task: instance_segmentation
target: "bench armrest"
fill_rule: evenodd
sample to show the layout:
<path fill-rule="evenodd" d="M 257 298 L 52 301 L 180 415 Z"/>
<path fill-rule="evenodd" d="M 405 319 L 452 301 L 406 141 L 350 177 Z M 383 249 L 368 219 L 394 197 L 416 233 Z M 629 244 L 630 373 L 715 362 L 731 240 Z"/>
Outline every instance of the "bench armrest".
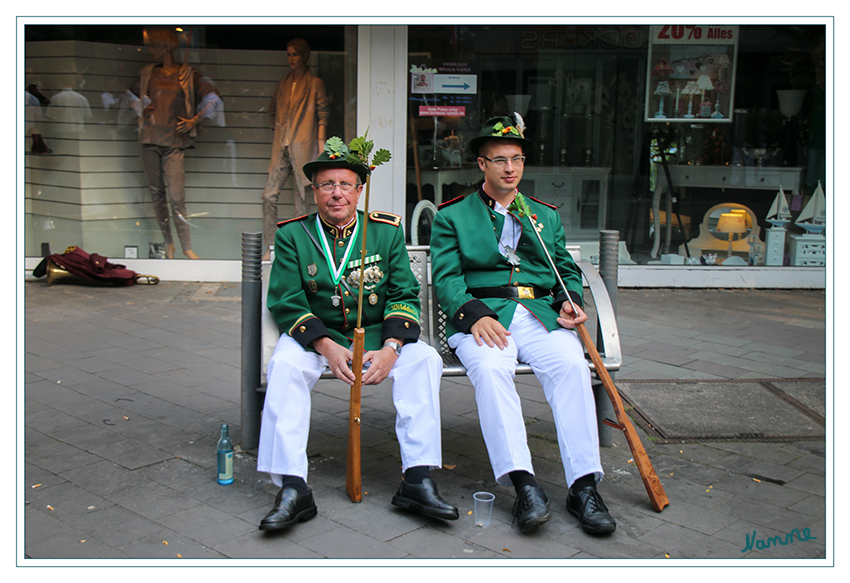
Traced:
<path fill-rule="evenodd" d="M 589 261 L 582 261 L 577 264 L 589 288 L 597 314 L 599 336 L 603 345 L 596 347 L 608 372 L 618 370 L 622 364 L 622 357 L 619 334 L 615 313 L 605 283 L 595 267 Z"/>

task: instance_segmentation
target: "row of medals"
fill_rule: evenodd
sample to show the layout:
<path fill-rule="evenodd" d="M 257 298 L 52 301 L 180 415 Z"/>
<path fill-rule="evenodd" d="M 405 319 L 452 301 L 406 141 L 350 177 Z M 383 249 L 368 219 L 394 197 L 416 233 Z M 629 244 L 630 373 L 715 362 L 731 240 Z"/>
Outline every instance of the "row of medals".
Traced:
<path fill-rule="evenodd" d="M 371 305 L 375 305 L 378 301 L 378 297 L 374 290 L 384 275 L 380 268 L 376 265 L 372 265 L 365 268 L 363 274 L 364 288 L 364 292 L 371 292 L 368 297 L 368 301 Z M 347 283 L 354 288 L 359 288 L 360 280 L 360 272 L 359 265 L 351 270 L 346 278 Z M 311 277 L 316 275 L 318 269 L 317 264 L 313 263 L 308 265 L 307 269 L 308 273 Z M 333 307 L 339 307 L 342 299 L 337 293 L 330 297 Z M 318 290 L 318 286 L 315 280 L 308 280 L 308 286 L 311 292 L 316 293 Z"/>

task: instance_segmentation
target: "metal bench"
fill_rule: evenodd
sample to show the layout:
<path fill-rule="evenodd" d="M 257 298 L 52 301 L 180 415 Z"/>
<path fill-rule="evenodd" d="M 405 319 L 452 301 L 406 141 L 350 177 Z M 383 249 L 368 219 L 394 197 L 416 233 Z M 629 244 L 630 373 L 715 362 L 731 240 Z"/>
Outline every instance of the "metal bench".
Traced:
<path fill-rule="evenodd" d="M 243 450 L 257 449 L 259 441 L 260 422 L 266 383 L 266 367 L 280 335 L 278 327 L 271 314 L 266 308 L 266 298 L 272 261 L 262 261 L 262 233 L 242 233 L 242 313 L 241 446 Z M 616 316 L 617 257 L 619 232 L 602 230 L 600 238 L 600 265 L 599 269 L 587 261 L 577 261 L 592 301 L 586 302 L 585 309 L 589 317 L 588 326 L 590 330 L 594 314 L 597 331 L 597 348 L 607 371 L 613 376 L 622 363 Z M 430 277 L 430 248 L 426 246 L 407 246 L 411 269 L 420 283 L 419 297 L 421 304 L 420 326 L 421 330 L 420 339 L 437 349 L 443 359 L 443 376 L 465 376 L 466 370 L 449 347 L 445 335 L 446 316 L 435 299 Z M 601 422 L 606 417 L 613 418 L 612 408 L 605 392 L 598 380 L 593 380 L 601 445 L 610 445 L 610 428 Z M 532 370 L 529 364 L 519 363 L 516 374 L 531 374 Z M 336 378 L 329 370 L 320 377 L 326 379 Z M 592 373 L 595 367 L 588 357 L 588 364 Z M 577 247 L 569 250 L 575 255 Z"/>

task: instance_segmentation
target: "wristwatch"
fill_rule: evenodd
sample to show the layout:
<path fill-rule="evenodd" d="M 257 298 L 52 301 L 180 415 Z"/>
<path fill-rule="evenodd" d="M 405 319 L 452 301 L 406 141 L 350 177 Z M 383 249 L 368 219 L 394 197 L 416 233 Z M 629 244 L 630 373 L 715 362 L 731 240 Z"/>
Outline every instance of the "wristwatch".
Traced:
<path fill-rule="evenodd" d="M 398 343 L 393 341 L 388 341 L 383 344 L 382 348 L 388 346 L 392 348 L 395 352 L 397 357 L 401 355 L 401 350 L 402 346 Z"/>

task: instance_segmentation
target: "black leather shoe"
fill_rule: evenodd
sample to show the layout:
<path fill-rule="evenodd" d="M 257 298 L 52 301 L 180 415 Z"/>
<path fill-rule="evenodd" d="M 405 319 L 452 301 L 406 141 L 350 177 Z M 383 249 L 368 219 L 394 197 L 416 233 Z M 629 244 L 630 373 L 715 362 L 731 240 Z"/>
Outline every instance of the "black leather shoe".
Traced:
<path fill-rule="evenodd" d="M 566 507 L 569 513 L 577 517 L 583 530 L 592 534 L 605 534 L 613 532 L 616 528 L 616 523 L 609 513 L 607 508 L 595 487 L 590 486 L 579 489 L 570 489 L 567 499 Z"/>
<path fill-rule="evenodd" d="M 284 487 L 277 494 L 274 507 L 261 521 L 259 529 L 265 531 L 278 530 L 287 528 L 299 522 L 310 520 L 318 514 L 311 489 L 306 495 L 300 495 L 293 487 Z"/>
<path fill-rule="evenodd" d="M 444 501 L 439 495 L 436 484 L 432 478 L 426 476 L 420 485 L 412 485 L 403 480 L 397 493 L 392 500 L 392 504 L 398 507 L 417 511 L 427 516 L 449 520 L 457 520 L 459 516 L 458 509 Z"/>
<path fill-rule="evenodd" d="M 512 514 L 517 521 L 520 529 L 523 533 L 529 533 L 550 519 L 551 515 L 548 507 L 549 501 L 548 497 L 543 489 L 538 486 L 527 485 L 522 488 L 517 496 L 512 510 Z"/>

